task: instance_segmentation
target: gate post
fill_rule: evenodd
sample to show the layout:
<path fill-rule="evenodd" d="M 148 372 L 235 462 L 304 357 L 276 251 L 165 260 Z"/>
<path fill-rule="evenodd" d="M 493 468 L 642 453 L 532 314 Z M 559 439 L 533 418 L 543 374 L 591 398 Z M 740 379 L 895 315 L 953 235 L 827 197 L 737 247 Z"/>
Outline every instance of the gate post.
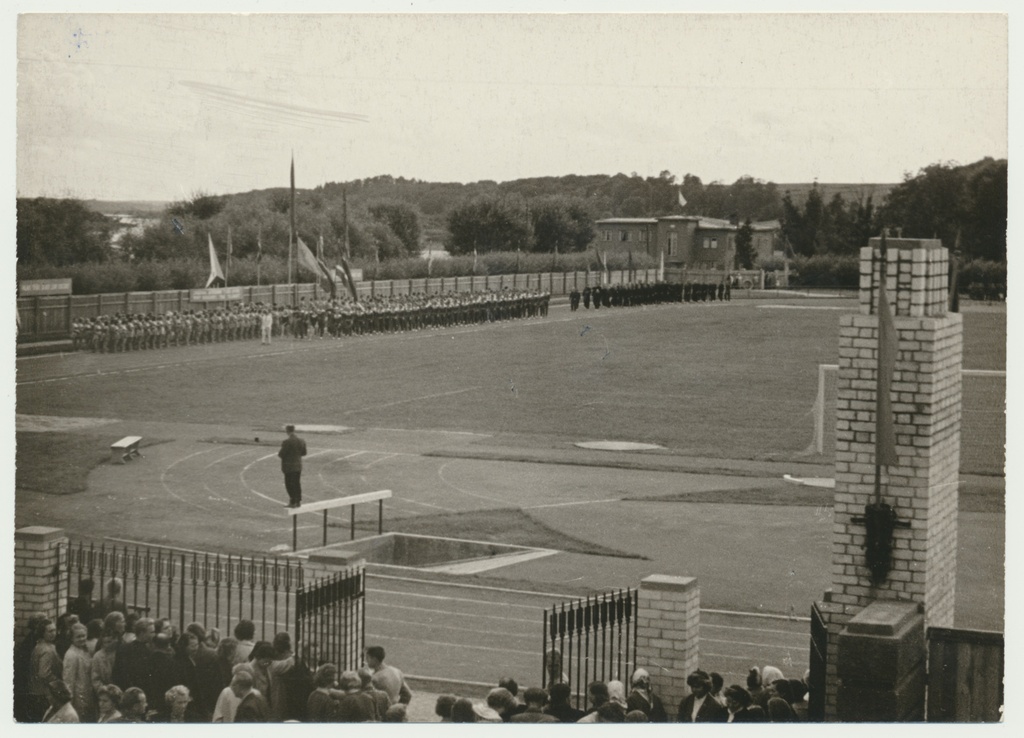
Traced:
<path fill-rule="evenodd" d="M 68 539 L 63 529 L 39 526 L 30 526 L 15 531 L 14 602 L 14 611 L 16 638 L 21 639 L 25 634 L 25 625 L 30 615 L 35 612 L 42 612 L 48 617 L 55 619 L 62 612 L 61 592 L 66 590 L 67 572 L 61 569 L 61 548 L 67 545 Z"/>
<path fill-rule="evenodd" d="M 875 600 L 894 600 L 923 606 L 925 627 L 952 625 L 955 601 L 961 400 L 962 315 L 947 313 L 948 253 L 937 239 L 888 239 L 884 273 L 881 264 L 881 240 L 873 237 L 860 253 L 860 311 L 840 319 L 836 428 L 834 516 L 832 529 L 831 586 L 817 605 L 828 632 L 825 705 L 825 720 L 839 720 L 838 699 L 843 675 L 839 671 L 839 637 L 844 628 Z M 886 280 L 896 337 L 890 396 L 893 419 L 895 463 L 887 464 L 884 493 L 875 444 L 881 322 L 877 305 L 882 279 Z M 893 513 L 893 527 L 885 536 L 877 525 L 874 538 L 868 539 L 869 509 L 883 498 Z M 887 552 L 884 571 L 869 569 L 868 544 Z"/>
<path fill-rule="evenodd" d="M 639 590 L 637 620 L 637 665 L 649 671 L 655 691 L 659 693 L 670 715 L 674 714 L 675 707 L 689 692 L 686 683 L 687 676 L 698 667 L 700 590 L 696 578 L 661 575 L 652 575 L 643 579 Z"/>

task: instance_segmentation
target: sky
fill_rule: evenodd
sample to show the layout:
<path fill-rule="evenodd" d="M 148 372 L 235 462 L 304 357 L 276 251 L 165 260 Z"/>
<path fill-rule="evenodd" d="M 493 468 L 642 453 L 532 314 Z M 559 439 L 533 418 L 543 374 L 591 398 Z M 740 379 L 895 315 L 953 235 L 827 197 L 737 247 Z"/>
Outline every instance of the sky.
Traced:
<path fill-rule="evenodd" d="M 287 185 L 292 153 L 299 188 L 384 174 L 430 181 L 464 182 L 573 174 L 695 174 L 705 181 L 732 182 L 743 175 L 779 182 L 894 183 L 932 163 L 1008 157 L 1008 18 L 999 14 L 723 14 L 622 12 L 610 14 L 257 14 L 241 15 L 85 13 L 26 14 L 17 19 L 16 195 L 163 201 Z M 602 5 L 565 3 L 552 7 L 590 9 Z"/>

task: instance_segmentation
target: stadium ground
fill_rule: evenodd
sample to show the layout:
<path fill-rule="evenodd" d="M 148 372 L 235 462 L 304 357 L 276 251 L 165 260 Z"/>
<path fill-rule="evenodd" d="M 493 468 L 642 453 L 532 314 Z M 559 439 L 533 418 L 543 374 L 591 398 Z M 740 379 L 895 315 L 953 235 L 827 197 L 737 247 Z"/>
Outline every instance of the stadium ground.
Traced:
<path fill-rule="evenodd" d="M 803 615 L 829 584 L 830 494 L 810 495 L 781 481 L 782 474 L 831 476 L 831 459 L 805 454 L 811 439 L 818 364 L 836 362 L 838 317 L 853 301 L 807 301 L 807 309 L 774 310 L 766 300 L 702 306 L 676 305 L 572 313 L 556 304 L 547 319 L 338 341 L 279 341 L 267 348 L 251 342 L 106 356 L 83 353 L 18 360 L 19 441 L 46 427 L 77 436 L 100 462 L 110 441 L 132 432 L 151 442 L 138 463 L 70 471 L 88 476 L 82 492 L 56 497 L 35 478 L 62 458 L 25 442 L 18 454 L 16 525 L 59 525 L 80 536 L 117 538 L 198 549 L 261 553 L 288 547 L 291 529 L 281 507 L 285 499 L 274 454 L 285 422 L 338 427 L 337 432 L 305 433 L 311 454 L 303 477 L 307 501 L 387 487 L 396 493 L 385 509 L 385 528 L 477 539 L 498 537 L 517 518 L 541 546 L 578 549 L 485 573 L 488 581 L 569 593 L 633 585 L 651 572 L 698 576 L 704 607 Z M 994 505 L 961 506 L 957 625 L 1001 630 L 1003 626 L 1003 487 L 1000 437 L 964 437 L 964 445 L 980 444 L 969 484 Z M 1005 311 L 965 312 L 965 368 L 1005 368 Z M 593 440 L 644 441 L 665 447 L 649 452 L 589 451 L 573 444 Z M 347 514 L 337 515 L 331 541 L 347 539 Z M 317 543 L 316 521 L 310 519 L 302 545 Z M 617 555 L 586 554 L 587 546 L 608 548 Z M 369 532 L 375 515 L 368 510 L 361 531 Z"/>

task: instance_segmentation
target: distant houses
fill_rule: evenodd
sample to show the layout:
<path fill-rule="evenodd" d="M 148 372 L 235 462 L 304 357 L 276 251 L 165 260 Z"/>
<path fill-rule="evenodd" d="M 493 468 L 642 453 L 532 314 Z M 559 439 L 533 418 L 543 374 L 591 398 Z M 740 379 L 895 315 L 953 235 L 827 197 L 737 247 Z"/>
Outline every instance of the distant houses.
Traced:
<path fill-rule="evenodd" d="M 728 270 L 733 268 L 734 264 L 736 234 L 741 224 L 722 219 L 700 216 L 671 215 L 651 218 L 610 218 L 597 220 L 595 224 L 596 237 L 592 246 L 600 250 L 637 253 L 644 252 L 656 259 L 663 253 L 666 267 L 676 268 Z M 778 220 L 751 223 L 753 230 L 752 243 L 757 265 L 773 258 L 782 226 Z"/>

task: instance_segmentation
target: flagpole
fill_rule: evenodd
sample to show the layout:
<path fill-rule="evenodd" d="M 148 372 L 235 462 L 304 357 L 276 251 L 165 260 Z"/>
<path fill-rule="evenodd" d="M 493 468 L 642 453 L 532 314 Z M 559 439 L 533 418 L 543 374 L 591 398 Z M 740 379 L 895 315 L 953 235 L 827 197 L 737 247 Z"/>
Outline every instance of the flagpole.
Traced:
<path fill-rule="evenodd" d="M 879 280 L 880 286 L 878 293 L 879 299 L 879 304 L 876 311 L 878 315 L 878 323 L 879 343 L 877 353 L 876 378 L 876 434 L 875 477 L 874 483 L 875 491 L 875 504 L 879 506 L 882 502 L 881 487 L 881 464 L 877 450 L 878 438 L 882 420 L 880 414 L 882 408 L 881 393 L 883 389 L 881 380 L 883 371 L 882 350 L 882 306 L 881 302 L 885 297 L 885 291 L 882 286 L 887 278 L 887 253 L 886 230 L 883 226 L 881 235 Z"/>
<path fill-rule="evenodd" d="M 257 287 L 261 286 L 261 264 L 262 256 L 261 233 L 261 226 L 258 227 L 257 244 Z"/>
<path fill-rule="evenodd" d="M 229 280 L 228 282 L 232 251 L 231 232 L 231 228 L 229 224 L 228 228 L 225 270 L 224 269 L 225 287 L 229 286 Z"/>
<path fill-rule="evenodd" d="M 288 281 L 289 285 L 293 284 L 293 272 L 292 268 L 295 237 L 295 181 L 294 158 L 294 153 L 292 152 L 290 175 L 290 229 L 288 259 Z"/>

